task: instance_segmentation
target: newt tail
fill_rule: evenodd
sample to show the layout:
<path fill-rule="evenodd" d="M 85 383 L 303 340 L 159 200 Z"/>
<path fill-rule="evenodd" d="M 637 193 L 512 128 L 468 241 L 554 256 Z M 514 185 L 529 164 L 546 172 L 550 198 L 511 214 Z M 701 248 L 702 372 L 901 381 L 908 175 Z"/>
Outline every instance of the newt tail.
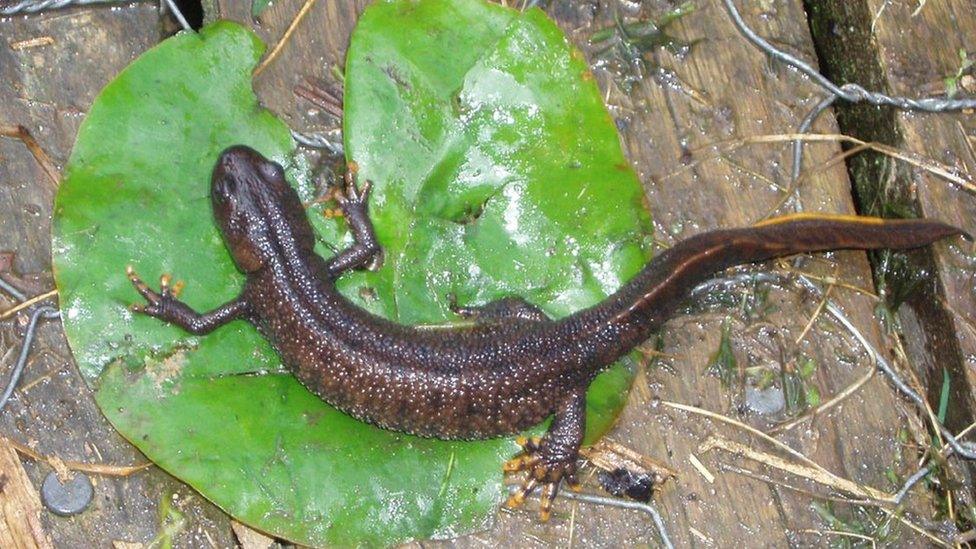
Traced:
<path fill-rule="evenodd" d="M 235 145 L 222 153 L 212 173 L 211 197 L 215 218 L 233 259 L 246 278 L 240 296 L 208 313 L 198 313 L 177 299 L 164 274 L 159 293 L 147 287 L 132 270 L 128 276 L 147 303 L 133 307 L 136 311 L 170 322 L 199 335 L 238 319 L 253 323 L 277 350 L 283 362 L 312 393 L 352 416 L 387 429 L 443 439 L 481 439 L 520 432 L 553 416 L 548 432 L 539 440 L 521 440 L 525 452 L 505 466 L 508 471 L 527 471 L 527 481 L 509 503 L 518 504 L 537 486 L 543 486 L 542 515 L 546 518 L 562 478 L 573 484 L 584 430 L 586 390 L 594 376 L 656 331 L 697 283 L 730 266 L 794 254 L 837 249 L 913 248 L 964 233 L 952 226 L 929 220 L 888 220 L 847 216 L 795 216 L 774 219 L 751 227 L 707 232 L 682 241 L 652 260 L 638 275 L 601 303 L 561 319 L 550 319 L 536 306 L 515 296 L 478 306 L 455 307 L 457 314 L 474 320 L 473 325 L 439 330 L 402 325 L 366 312 L 337 291 L 335 280 L 349 270 L 377 267 L 383 256 L 367 212 L 369 185 L 358 187 L 351 172 L 338 199 L 355 240 L 351 247 L 326 260 L 314 253 L 315 236 L 299 197 L 285 180 L 282 167 L 249 148 Z"/>

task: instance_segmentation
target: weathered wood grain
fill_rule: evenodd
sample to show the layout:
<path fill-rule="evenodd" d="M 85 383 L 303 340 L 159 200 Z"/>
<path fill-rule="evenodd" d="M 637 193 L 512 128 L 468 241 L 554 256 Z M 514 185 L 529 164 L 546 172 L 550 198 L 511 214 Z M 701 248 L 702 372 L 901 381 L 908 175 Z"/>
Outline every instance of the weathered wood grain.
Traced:
<path fill-rule="evenodd" d="M 30 480 L 22 467 L 16 451 L 11 447 L 0 446 L 0 547 L 15 549 L 44 549 L 53 547 L 41 523 L 42 509 L 40 499 Z"/>
<path fill-rule="evenodd" d="M 159 41 L 159 15 L 156 5 L 141 3 L 115 9 L 105 7 L 54 11 L 44 14 L 0 19 L 0 125 L 25 125 L 60 169 L 64 166 L 81 121 L 98 91 L 138 54 Z M 19 389 L 0 417 L 0 434 L 24 442 L 35 442 L 37 451 L 64 459 L 125 465 L 146 460 L 113 430 L 96 407 L 90 392 L 78 373 L 57 321 L 43 324 Z M 125 478 L 92 476 L 96 496 L 87 511 L 74 518 L 60 518 L 44 510 L 40 515 L 55 547 L 107 547 L 115 540 L 147 542 L 156 537 L 162 523 L 157 511 L 162 498 L 176 494 L 176 507 L 188 521 L 176 540 L 186 546 L 209 545 L 208 537 L 224 547 L 234 543 L 227 518 L 181 484 L 156 468 Z M 14 269 L 25 275 L 17 281 L 30 296 L 54 287 L 50 273 L 50 219 L 55 187 L 21 141 L 0 137 L 0 251 L 16 251 Z M 0 356 L 18 351 L 26 317 L 22 315 L 0 324 Z M 50 466 L 27 460 L 23 465 L 37 490 Z M 14 354 L 0 363 L 0 378 L 5 385 Z M 0 291 L 0 310 L 6 310 L 13 302 Z M 11 449 L 3 447 L 4 459 L 8 458 Z"/>
<path fill-rule="evenodd" d="M 820 96 L 817 89 L 784 65 L 772 61 L 745 41 L 734 29 L 720 2 L 697 2 L 699 10 L 679 23 L 681 37 L 702 40 L 683 60 L 661 52 L 654 57 L 675 78 L 646 78 L 630 95 L 611 85 L 607 100 L 623 124 L 623 137 L 631 157 L 645 181 L 660 238 L 668 242 L 711 228 L 751 224 L 763 218 L 777 205 L 789 183 L 789 149 L 785 144 L 747 146 L 729 154 L 715 153 L 708 145 L 725 140 L 792 132 Z M 817 299 L 792 285 L 769 291 L 769 311 L 743 315 L 741 306 L 705 306 L 668 324 L 663 333 L 665 352 L 679 358 L 665 362 L 673 371 L 657 370 L 650 374 L 651 394 L 659 398 L 703 407 L 763 428 L 781 417 L 748 413 L 742 387 L 723 388 L 717 379 L 703 372 L 718 347 L 723 318 L 731 317 L 731 342 L 742 367 L 790 368 L 808 358 L 818 365 L 812 383 L 826 399 L 844 390 L 873 366 L 854 338 L 826 316 L 798 344 L 794 342 L 817 307 Z M 702 544 L 692 528 L 721 546 L 746 543 L 750 546 L 783 546 L 795 541 L 816 542 L 817 538 L 797 538 L 799 530 L 821 528 L 823 523 L 810 507 L 811 497 L 720 470 L 724 462 L 763 472 L 762 467 L 721 454 L 698 455 L 698 446 L 711 432 L 742 441 L 762 450 L 771 450 L 738 430 L 646 403 L 628 408 L 617 436 L 654 458 L 669 456 L 680 480 L 661 494 L 660 503 L 678 545 Z M 899 411 L 900 400 L 878 375 L 835 410 L 783 434 L 780 438 L 837 475 L 887 491 L 893 489 L 883 476 L 886 468 L 902 463 L 895 435 L 903 423 Z M 840 150 L 836 145 L 808 145 L 804 159 L 810 176 L 798 191 L 804 211 L 849 213 L 854 211 L 844 165 L 821 166 Z M 762 36 L 804 59 L 816 63 L 803 9 L 799 2 L 739 3 L 744 17 Z M 803 269 L 836 276 L 856 286 L 872 286 L 865 254 L 846 252 L 804 261 Z M 845 290 L 834 290 L 832 297 L 847 313 L 858 329 L 879 348 L 885 348 L 869 299 Z M 712 485 L 689 464 L 693 454 L 717 477 Z M 829 115 L 818 121 L 815 131 L 833 134 L 837 126 Z M 788 478 L 790 484 L 814 488 L 800 479 Z M 602 12 L 602 25 L 610 24 L 606 13 Z"/>
<path fill-rule="evenodd" d="M 297 26 L 275 59 L 254 80 L 255 90 L 264 105 L 280 117 L 293 129 L 304 132 L 328 130 L 342 125 L 339 120 L 294 94 L 295 87 L 310 79 L 322 82 L 334 82 L 331 72 L 333 68 L 343 69 L 350 33 L 363 9 L 369 4 L 369 0 L 345 0 L 340 2 L 317 2 Z M 234 20 L 250 26 L 266 41 L 269 52 L 279 41 L 306 1 L 275 2 L 256 20 L 252 19 L 249 2 L 231 0 L 217 0 L 220 18 Z"/>
<path fill-rule="evenodd" d="M 927 380 L 929 401 L 937 405 L 942 389 L 942 372 L 947 371 L 953 380 L 947 424 L 957 433 L 976 420 L 976 243 L 959 241 L 936 246 L 931 249 L 933 266 L 925 275 L 935 281 L 928 291 L 919 292 L 900 313 L 912 364 Z M 868 1 L 871 14 L 878 14 L 873 32 L 879 59 L 890 90 L 899 96 L 942 94 L 944 77 L 955 75 L 961 66 L 960 52 L 969 52 L 969 59 L 976 57 L 976 10 L 969 0 L 946 0 L 926 3 L 916 15 L 915 7 L 899 3 L 880 13 L 882 2 Z M 899 113 L 895 119 L 897 131 L 904 138 L 898 147 L 949 166 L 976 182 L 976 118 L 972 112 L 947 115 Z M 906 184 L 916 199 L 920 216 L 943 219 L 976 234 L 976 192 L 964 190 L 925 170 L 903 167 L 898 171 L 900 184 Z M 972 480 L 954 492 L 957 506 L 973 506 Z M 976 97 L 976 86 L 972 79 L 974 72 L 970 68 L 968 79 L 959 83 L 959 94 Z M 958 463 L 955 478 L 972 478 L 974 469 L 971 463 Z"/>
<path fill-rule="evenodd" d="M 864 0 L 853 2 L 824 2 L 812 13 L 829 68 L 845 81 L 854 81 L 901 96 L 920 97 L 946 94 L 944 78 L 955 76 L 961 65 L 960 52 L 976 51 L 976 13 L 971 2 L 964 0 L 918 3 Z M 912 360 L 928 387 L 932 402 L 938 402 L 944 367 L 955 381 L 948 423 L 959 430 L 972 421 L 976 408 L 976 275 L 976 248 L 971 244 L 956 242 L 937 245 L 929 252 L 911 256 L 914 268 L 922 270 L 924 279 L 899 312 Z M 846 131 L 862 138 L 884 142 L 908 153 L 945 165 L 974 180 L 976 127 L 972 113 L 931 114 L 898 112 L 888 109 L 840 107 L 841 120 Z M 971 232 L 976 228 L 976 195 L 926 170 L 869 154 L 852 164 L 864 208 L 884 208 L 907 211 L 957 224 Z M 963 95 L 976 95 L 976 86 L 963 79 L 957 92 Z M 892 273 L 897 284 L 899 273 Z"/>

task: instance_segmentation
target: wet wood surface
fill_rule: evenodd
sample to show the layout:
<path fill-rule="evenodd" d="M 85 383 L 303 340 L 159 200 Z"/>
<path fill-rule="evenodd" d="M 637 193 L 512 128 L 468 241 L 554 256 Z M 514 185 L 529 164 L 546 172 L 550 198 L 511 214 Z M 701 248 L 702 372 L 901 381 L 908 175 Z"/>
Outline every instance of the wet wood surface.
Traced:
<path fill-rule="evenodd" d="M 804 412 L 784 410 L 781 393 L 757 390 L 754 375 L 728 388 L 706 370 L 720 346 L 724 325 L 738 368 L 748 372 L 768 371 L 778 380 L 809 363 L 815 365 L 801 385 L 818 390 L 823 402 L 848 393 L 841 404 L 778 433 L 777 437 L 838 477 L 890 495 L 899 488 L 888 477 L 914 473 L 917 436 L 925 444 L 920 415 L 879 375 L 870 376 L 874 365 L 853 334 L 819 309 L 821 298 L 801 287 L 789 274 L 798 270 L 845 283 L 828 294 L 872 345 L 885 351 L 893 346 L 874 313 L 876 300 L 847 287 L 872 288 L 871 268 L 864 253 L 842 252 L 738 270 L 784 274 L 780 284 L 749 284 L 699 298 L 662 330 L 661 355 L 647 365 L 611 438 L 676 470 L 679 477 L 664 486 L 655 501 L 676 546 L 725 546 L 736 543 L 755 547 L 822 544 L 828 539 L 808 532 L 833 528 L 810 504 L 824 505 L 829 487 L 764 466 L 721 449 L 736 443 L 762 455 L 788 456 L 738 428 L 672 407 L 671 403 L 703 408 L 767 431 Z M 750 137 L 791 133 L 824 94 L 786 65 L 770 60 L 737 34 L 719 0 L 705 0 L 667 32 L 696 45 L 680 56 L 654 48 L 634 77 L 629 59 L 599 62 L 589 36 L 613 23 L 614 9 L 629 20 L 660 17 L 672 4 L 646 1 L 640 9 L 613 1 L 555 0 L 542 4 L 592 62 L 627 153 L 644 184 L 661 246 L 712 228 L 748 225 L 778 211 L 854 212 L 851 184 L 837 142 L 807 145 L 797 198 L 779 207 L 790 186 L 790 150 L 787 143 L 748 144 Z M 0 22 L 0 83 L 0 122 L 29 126 L 59 166 L 63 166 L 79 122 L 96 92 L 129 60 L 158 39 L 158 15 L 150 6 L 138 5 L 119 10 L 80 10 Z M 51 324 L 14 403 L 0 417 L 0 434 L 37 442 L 38 450 L 70 459 L 128 464 L 144 460 L 115 434 L 96 410 L 56 327 Z M 158 502 L 175 492 L 189 523 L 177 546 L 232 545 L 229 520 L 157 469 L 124 478 L 98 477 L 94 507 L 76 519 L 44 518 L 56 546 L 107 545 L 113 540 L 149 542 L 163 529 Z M 309 79 L 329 82 L 331 66 L 341 66 L 348 37 L 366 0 L 316 3 L 254 85 L 262 102 L 298 131 L 320 131 L 338 126 L 338 121 L 293 94 L 295 86 Z M 538 523 L 535 510 L 501 511 L 493 529 L 443 544 L 462 546 L 613 546 L 658 543 L 651 521 L 639 513 L 560 500 L 552 522 Z M 49 287 L 49 219 L 54 189 L 21 143 L 2 138 L 0 148 L 0 250 L 18 250 L 17 266 L 33 294 Z M 743 16 L 763 37 L 806 61 L 817 61 L 801 1 L 742 2 Z M 959 118 L 904 116 L 905 148 L 970 171 L 975 161 L 961 141 L 934 142 L 958 134 Z M 973 317 L 973 249 L 941 246 L 935 249 L 947 300 L 962 319 Z M 925 214 L 972 226 L 976 200 L 920 172 L 916 177 Z M 277 2 L 254 22 L 247 2 L 217 1 L 219 15 L 252 25 L 269 44 L 276 44 L 301 7 L 301 2 Z M 935 516 L 938 502 L 920 486 L 908 500 L 908 521 Z M 950 36 L 925 77 L 953 68 L 947 56 L 960 47 Z M 833 504 L 838 517 L 884 520 L 884 514 Z M 3 326 L 0 352 L 15 345 L 23 323 Z M 828 111 L 813 128 L 816 133 L 838 133 L 837 124 Z M 922 544 L 920 536 L 896 520 L 891 526 L 907 543 Z M 56 43 L 19 50 L 9 45 L 49 35 Z M 49 468 L 29 461 L 24 464 L 35 487 Z M 931 54 L 928 48 L 889 45 L 910 52 L 913 60 Z M 80 59 L 92 59 L 90 70 L 64 73 Z M 925 19 L 934 35 L 948 23 Z M 899 82 L 909 94 L 918 82 Z M 879 20 L 879 38 L 887 37 L 883 21 Z M 967 329 L 957 318 L 956 335 Z M 924 340 L 906 342 L 924 350 Z"/>
<path fill-rule="evenodd" d="M 976 16 L 969 1 L 952 1 L 916 4 L 867 0 L 851 2 L 832 0 L 816 3 L 812 13 L 812 25 L 826 68 L 837 79 L 907 97 L 958 95 L 972 97 L 976 89 L 972 68 L 963 66 L 973 56 Z M 899 112 L 892 109 L 839 104 L 837 108 L 843 132 L 870 141 L 879 142 L 913 155 L 916 165 L 874 153 L 860 155 L 850 164 L 862 211 L 886 210 L 945 220 L 972 232 L 976 227 L 976 207 L 974 179 L 976 127 L 972 112 L 942 113 Z M 903 273 L 880 273 L 879 280 L 892 293 L 901 292 L 899 286 L 912 289 L 899 313 L 909 358 L 935 401 L 944 370 L 953 382 L 952 405 L 946 422 L 957 431 L 973 421 L 976 401 L 976 324 L 976 280 L 974 276 L 976 253 L 973 244 L 960 241 L 938 244 L 931 249 L 906 255 L 909 268 Z M 958 180 L 938 174 L 940 168 Z M 920 55 L 919 45 L 924 43 L 924 55 Z"/>
<path fill-rule="evenodd" d="M 957 74 L 964 62 L 960 52 L 971 52 L 965 57 L 972 61 L 976 55 L 976 13 L 971 2 L 964 0 L 947 0 L 914 7 L 906 4 L 894 4 L 880 12 L 883 2 L 867 1 L 870 13 L 878 13 L 874 36 L 877 44 L 877 57 L 890 90 L 894 94 L 912 96 L 929 93 L 946 93 L 946 78 L 953 80 L 957 95 L 976 95 L 976 81 L 971 70 Z M 968 417 L 954 421 L 958 430 L 973 420 L 973 412 L 976 408 L 976 247 L 972 243 L 941 244 L 934 248 L 935 276 L 940 286 L 937 297 L 946 313 L 945 329 L 924 331 L 916 356 L 923 356 L 944 337 L 958 357 L 948 364 L 959 389 L 954 395 L 959 403 L 969 409 Z M 944 165 L 976 183 L 976 113 L 971 112 L 948 116 L 933 114 L 898 114 L 895 118 L 895 127 L 902 140 L 897 146 Z M 920 167 L 906 168 L 904 177 L 914 193 L 918 213 L 923 216 L 942 219 L 976 233 L 976 187 L 966 189 Z M 939 376 L 942 365 L 928 363 L 926 370 L 933 376 Z M 926 55 L 919 56 L 915 53 L 917 44 L 925 44 Z M 913 324 L 920 323 L 909 316 L 906 320 Z"/>
<path fill-rule="evenodd" d="M 39 496 L 23 468 L 15 450 L 10 447 L 0 447 L 0 546 L 15 549 L 46 549 L 53 546 L 41 523 L 42 508 Z"/>

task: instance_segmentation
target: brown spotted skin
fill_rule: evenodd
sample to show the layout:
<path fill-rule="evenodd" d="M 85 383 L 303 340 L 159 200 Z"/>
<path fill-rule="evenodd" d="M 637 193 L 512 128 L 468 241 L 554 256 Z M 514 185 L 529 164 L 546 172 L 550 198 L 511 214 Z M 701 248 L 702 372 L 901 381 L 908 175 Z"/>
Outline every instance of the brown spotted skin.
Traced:
<path fill-rule="evenodd" d="M 550 502 L 561 477 L 573 475 L 584 428 L 585 391 L 595 375 L 655 332 L 695 285 L 729 266 L 793 254 L 834 249 L 914 248 L 962 232 L 945 224 L 923 220 L 882 221 L 874 218 L 805 216 L 777 219 L 754 227 L 707 232 L 681 242 L 652 260 L 637 276 L 603 302 L 562 319 L 550 320 L 537 307 L 513 297 L 478 308 L 455 308 L 459 315 L 476 319 L 473 326 L 434 330 L 397 324 L 364 311 L 337 292 L 335 281 L 344 271 L 377 263 L 381 253 L 366 212 L 368 185 L 360 191 L 349 176 L 340 203 L 357 243 L 327 261 L 313 253 L 314 235 L 298 196 L 286 183 L 281 167 L 248 148 L 238 145 L 223 152 L 212 174 L 212 199 L 216 220 L 239 269 L 247 275 L 241 296 L 208 314 L 198 314 L 174 298 L 166 283 L 157 294 L 130 272 L 130 278 L 149 303 L 136 309 L 202 335 L 238 317 L 253 323 L 267 337 L 300 381 L 323 400 L 357 418 L 387 429 L 443 439 L 481 439 L 520 432 L 555 414 L 549 433 L 538 443 L 525 442 L 526 453 L 510 467 L 529 471 L 529 481 L 515 504 L 537 483 L 544 484 L 544 504 Z"/>

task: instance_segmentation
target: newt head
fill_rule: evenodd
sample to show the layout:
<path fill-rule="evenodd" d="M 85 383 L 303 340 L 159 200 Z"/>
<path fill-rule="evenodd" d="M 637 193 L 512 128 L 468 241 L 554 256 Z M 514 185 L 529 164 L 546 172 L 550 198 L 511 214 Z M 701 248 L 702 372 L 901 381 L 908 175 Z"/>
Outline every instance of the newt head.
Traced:
<path fill-rule="evenodd" d="M 211 198 L 214 215 L 226 244 L 238 268 L 245 273 L 259 270 L 284 250 L 291 249 L 301 252 L 310 252 L 314 246 L 314 234 L 298 195 L 288 183 L 281 165 L 266 158 L 252 148 L 242 145 L 235 145 L 223 151 L 213 169 L 211 181 Z"/>

